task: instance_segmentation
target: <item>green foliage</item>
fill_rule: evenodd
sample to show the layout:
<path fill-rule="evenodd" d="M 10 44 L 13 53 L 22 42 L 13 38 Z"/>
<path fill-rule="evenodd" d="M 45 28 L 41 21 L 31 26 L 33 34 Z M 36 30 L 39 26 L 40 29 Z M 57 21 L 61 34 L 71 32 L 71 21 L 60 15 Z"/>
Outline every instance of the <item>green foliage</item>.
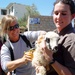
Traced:
<path fill-rule="evenodd" d="M 26 27 L 27 21 L 26 17 L 24 15 L 24 17 L 18 20 L 18 22 L 20 26 L 21 28 L 21 26 Z"/>
<path fill-rule="evenodd" d="M 37 10 L 36 6 L 33 4 L 31 5 L 33 6 L 27 6 L 25 7 L 27 11 L 24 15 L 24 17 L 18 20 L 19 25 L 20 23 L 20 28 L 21 26 L 26 27 L 27 23 L 28 16 L 35 16 L 40 15 L 38 11 Z"/>
<path fill-rule="evenodd" d="M 26 6 L 27 14 L 29 16 L 35 16 L 40 15 L 38 11 L 37 10 L 36 6 L 33 4 L 31 5 L 33 6 Z"/>

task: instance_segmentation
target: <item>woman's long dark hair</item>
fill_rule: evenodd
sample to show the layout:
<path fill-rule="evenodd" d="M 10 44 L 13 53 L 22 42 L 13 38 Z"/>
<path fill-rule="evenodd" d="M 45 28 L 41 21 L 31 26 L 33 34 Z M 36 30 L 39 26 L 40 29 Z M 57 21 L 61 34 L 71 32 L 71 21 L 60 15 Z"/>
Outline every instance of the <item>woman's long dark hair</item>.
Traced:
<path fill-rule="evenodd" d="M 54 7 L 55 5 L 56 4 L 60 2 L 65 3 L 63 4 L 68 4 L 70 6 L 71 14 L 74 14 L 75 12 L 75 1 L 73 0 L 56 0 L 55 4 L 54 2 Z"/>

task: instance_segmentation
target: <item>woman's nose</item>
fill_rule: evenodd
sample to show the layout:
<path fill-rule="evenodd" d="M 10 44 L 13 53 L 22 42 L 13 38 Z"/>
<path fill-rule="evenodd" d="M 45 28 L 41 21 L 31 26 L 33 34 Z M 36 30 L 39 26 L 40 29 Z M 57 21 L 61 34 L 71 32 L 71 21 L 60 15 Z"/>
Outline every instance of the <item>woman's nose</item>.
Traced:
<path fill-rule="evenodd" d="M 58 19 L 61 19 L 62 15 L 59 13 L 57 16 Z"/>

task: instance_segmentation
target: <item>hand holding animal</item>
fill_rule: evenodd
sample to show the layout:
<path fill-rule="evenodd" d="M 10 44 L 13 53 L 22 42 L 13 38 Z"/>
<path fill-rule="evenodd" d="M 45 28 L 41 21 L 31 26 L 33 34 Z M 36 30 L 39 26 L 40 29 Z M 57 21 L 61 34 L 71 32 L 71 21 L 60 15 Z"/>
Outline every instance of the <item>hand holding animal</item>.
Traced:
<path fill-rule="evenodd" d="M 36 70 L 36 75 L 46 75 L 46 66 L 49 65 L 49 61 L 47 61 L 42 52 L 42 51 L 41 45 L 42 46 L 41 42 L 42 44 L 45 39 L 45 42 L 47 49 L 51 50 L 53 54 L 54 53 L 57 52 L 58 47 L 58 43 L 59 35 L 53 31 L 49 31 L 51 32 L 48 32 L 44 35 L 40 35 L 35 43 L 35 47 L 36 47 L 34 52 L 33 53 L 32 66 L 35 66 L 38 71 L 38 73 Z"/>

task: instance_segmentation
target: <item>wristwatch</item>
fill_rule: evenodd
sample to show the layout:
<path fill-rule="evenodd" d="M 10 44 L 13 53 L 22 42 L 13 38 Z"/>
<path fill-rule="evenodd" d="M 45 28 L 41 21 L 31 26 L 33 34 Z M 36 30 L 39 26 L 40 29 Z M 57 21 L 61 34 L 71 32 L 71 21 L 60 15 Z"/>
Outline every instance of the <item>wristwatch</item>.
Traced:
<path fill-rule="evenodd" d="M 49 64 L 52 65 L 54 62 L 55 64 L 55 59 L 52 59 Z"/>

